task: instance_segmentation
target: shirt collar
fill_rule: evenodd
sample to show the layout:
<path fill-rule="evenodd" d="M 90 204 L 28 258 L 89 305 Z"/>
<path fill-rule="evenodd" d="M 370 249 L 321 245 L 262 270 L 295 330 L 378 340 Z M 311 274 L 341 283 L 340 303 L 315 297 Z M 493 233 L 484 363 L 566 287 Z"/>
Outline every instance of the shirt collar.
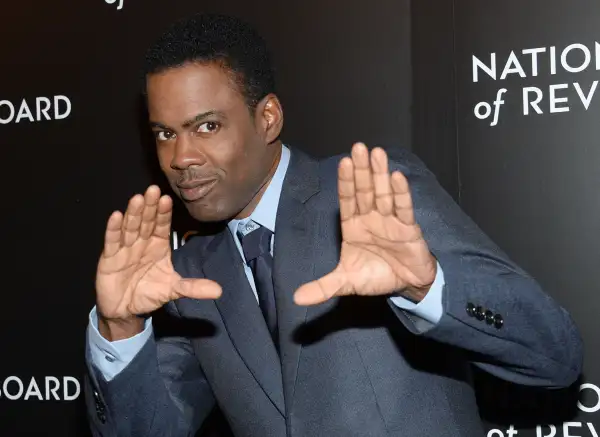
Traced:
<path fill-rule="evenodd" d="M 262 197 L 253 212 L 249 217 L 240 220 L 236 219 L 231 220 L 228 224 L 230 231 L 235 237 L 240 224 L 244 225 L 251 220 L 268 229 L 274 233 L 275 229 L 276 216 L 280 197 L 284 180 L 290 160 L 290 150 L 284 145 L 282 145 L 282 153 L 276 171 Z"/>

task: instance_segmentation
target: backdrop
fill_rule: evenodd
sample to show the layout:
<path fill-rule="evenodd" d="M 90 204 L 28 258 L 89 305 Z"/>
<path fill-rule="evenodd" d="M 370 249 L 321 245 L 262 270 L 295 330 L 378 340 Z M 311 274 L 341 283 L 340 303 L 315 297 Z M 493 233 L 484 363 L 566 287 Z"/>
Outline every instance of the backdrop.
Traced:
<path fill-rule="evenodd" d="M 147 141 L 147 123 L 140 117 L 139 76 L 145 49 L 170 21 L 199 11 L 232 13 L 257 25 L 273 51 L 286 118 L 284 140 L 318 156 L 348 151 L 354 141 L 410 146 L 410 17 L 408 0 L 381 0 L 376 8 L 365 8 L 362 3 L 329 1 L 309 0 L 299 2 L 263 1 L 133 0 L 64 0 L 42 1 L 23 0 L 2 5 L 0 49 L 0 139 L 2 154 L 2 246 L 5 251 L 2 273 L 3 304 L 0 311 L 0 436 L 10 437 L 23 435 L 84 437 L 89 435 L 83 407 L 82 384 L 85 330 L 88 314 L 94 303 L 94 277 L 106 221 L 112 210 L 125 208 L 129 198 L 156 180 L 153 145 Z M 174 238 L 179 241 L 188 230 L 187 214 L 177 211 Z"/>
<path fill-rule="evenodd" d="M 592 196 L 600 155 L 594 147 L 595 76 L 600 67 L 593 24 L 599 23 L 600 7 L 592 2 L 531 1 L 527 3 L 482 1 L 380 0 L 373 8 L 357 1 L 310 0 L 295 2 L 229 0 L 217 6 L 203 1 L 109 0 L 35 2 L 23 0 L 3 6 L 0 46 L 0 141 L 2 146 L 2 239 L 6 262 L 2 263 L 4 301 L 0 314 L 0 436 L 88 436 L 81 385 L 84 368 L 84 337 L 88 314 L 94 303 L 94 275 L 106 220 L 111 211 L 124 208 L 128 199 L 152 182 L 160 182 L 139 101 L 139 71 L 144 49 L 172 20 L 199 11 L 229 12 L 255 23 L 272 48 L 286 119 L 284 141 L 319 156 L 347 151 L 354 141 L 414 148 L 467 211 L 514 259 L 530 271 L 575 317 L 586 342 L 586 374 L 573 392 L 544 397 L 480 378 L 482 416 L 489 422 L 489 435 L 594 436 L 600 427 L 600 378 L 593 321 L 600 302 L 596 295 L 594 264 L 598 257 L 598 207 Z M 179 247 L 183 236 L 194 227 L 183 211 L 177 209 L 172 244 Z M 537 87 L 528 91 L 529 103 L 542 94 L 539 104 L 523 114 L 523 87 Z M 523 49 L 541 48 L 537 77 L 532 74 L 532 54 L 523 54 Z M 582 71 L 572 72 L 561 65 L 561 54 L 571 44 L 578 44 L 565 55 L 569 68 Z M 547 61 L 551 46 L 556 46 L 556 72 Z M 551 111 L 551 92 L 557 107 L 569 106 L 570 111 Z M 506 88 L 499 105 L 493 105 L 499 88 Z M 477 65 L 478 81 L 473 80 L 473 65 Z M 505 67 L 514 49 L 515 60 Z"/>
<path fill-rule="evenodd" d="M 581 331 L 585 345 L 584 376 L 570 391 L 543 393 L 510 386 L 478 374 L 480 411 L 489 424 L 488 437 L 518 435 L 544 437 L 597 436 L 600 432 L 600 342 L 598 316 L 600 309 L 598 266 L 600 259 L 600 204 L 597 192 L 600 182 L 600 147 L 600 95 L 597 89 L 600 66 L 600 2 L 589 0 L 505 0 L 501 1 L 463 0 L 449 1 L 420 0 L 412 3 L 414 95 L 413 147 L 455 194 L 464 210 L 519 264 L 536 277 L 545 289 L 570 311 Z"/>

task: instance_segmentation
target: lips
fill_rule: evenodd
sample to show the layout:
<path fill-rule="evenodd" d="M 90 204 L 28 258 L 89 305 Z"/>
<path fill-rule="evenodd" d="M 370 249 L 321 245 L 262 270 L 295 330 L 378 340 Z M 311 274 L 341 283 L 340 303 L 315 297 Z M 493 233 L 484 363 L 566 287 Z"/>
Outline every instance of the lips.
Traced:
<path fill-rule="evenodd" d="M 189 181 L 178 185 L 181 196 L 184 201 L 191 202 L 196 201 L 206 196 L 212 189 L 216 185 L 217 179 L 209 179 L 211 180 L 193 181 Z"/>

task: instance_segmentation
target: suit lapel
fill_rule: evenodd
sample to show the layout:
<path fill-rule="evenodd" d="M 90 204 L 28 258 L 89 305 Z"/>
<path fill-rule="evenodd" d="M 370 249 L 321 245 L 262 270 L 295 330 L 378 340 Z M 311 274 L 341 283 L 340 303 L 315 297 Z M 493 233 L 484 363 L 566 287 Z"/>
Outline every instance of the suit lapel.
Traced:
<path fill-rule="evenodd" d="M 213 239 L 207 248 L 207 257 L 202 267 L 206 278 L 214 280 L 221 285 L 223 292 L 221 297 L 215 301 L 217 307 L 222 317 L 226 328 L 234 346 L 244 362 L 258 383 L 283 415 L 285 414 L 280 360 L 257 302 L 244 271 L 241 258 L 237 253 L 237 249 L 230 233 L 227 229 Z"/>
<path fill-rule="evenodd" d="M 299 286 L 314 279 L 314 254 L 318 224 L 318 216 L 307 208 L 306 201 L 319 191 L 319 172 L 318 163 L 294 148 L 281 193 L 276 222 L 274 250 L 274 283 L 278 316 L 282 369 L 286 408 L 289 412 L 293 397 L 299 359 L 302 346 L 294 337 L 296 329 L 305 322 L 308 308 L 296 305 L 293 301 L 293 294 Z"/>

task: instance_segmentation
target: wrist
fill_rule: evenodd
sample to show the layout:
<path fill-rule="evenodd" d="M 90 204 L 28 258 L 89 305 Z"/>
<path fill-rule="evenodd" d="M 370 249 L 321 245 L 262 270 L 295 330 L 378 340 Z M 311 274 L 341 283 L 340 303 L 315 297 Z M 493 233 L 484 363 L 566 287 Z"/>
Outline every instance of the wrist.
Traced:
<path fill-rule="evenodd" d="M 414 303 L 419 303 L 426 297 L 434 283 L 437 276 L 438 271 L 437 266 L 437 261 L 430 253 L 431 268 L 431 272 L 423 276 L 430 278 L 427 280 L 422 282 L 417 285 L 408 285 L 402 290 L 401 295 Z"/>
<path fill-rule="evenodd" d="M 105 339 L 111 342 L 127 339 L 139 334 L 144 330 L 145 319 L 137 316 L 132 316 L 128 318 L 120 319 L 108 319 L 98 314 L 98 331 Z"/>
<path fill-rule="evenodd" d="M 426 296 L 430 290 L 431 286 L 424 287 L 407 287 L 399 294 L 403 297 L 416 304 L 420 303 Z"/>

